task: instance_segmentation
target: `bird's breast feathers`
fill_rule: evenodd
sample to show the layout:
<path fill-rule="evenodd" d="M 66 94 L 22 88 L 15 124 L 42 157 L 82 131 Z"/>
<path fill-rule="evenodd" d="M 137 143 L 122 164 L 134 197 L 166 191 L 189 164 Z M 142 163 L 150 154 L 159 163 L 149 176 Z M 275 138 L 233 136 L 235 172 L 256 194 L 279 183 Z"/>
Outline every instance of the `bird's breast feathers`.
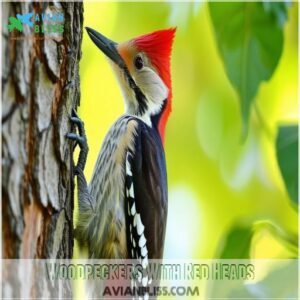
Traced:
<path fill-rule="evenodd" d="M 96 163 L 89 187 L 90 193 L 95 203 L 96 210 L 95 221 L 96 225 L 94 231 L 95 238 L 97 239 L 97 244 L 93 252 L 96 258 L 122 258 L 127 257 L 127 249 L 124 207 L 124 163 L 127 148 L 134 152 L 134 141 L 138 122 L 128 116 L 123 116 L 116 121 L 107 134 L 105 138 Z"/>

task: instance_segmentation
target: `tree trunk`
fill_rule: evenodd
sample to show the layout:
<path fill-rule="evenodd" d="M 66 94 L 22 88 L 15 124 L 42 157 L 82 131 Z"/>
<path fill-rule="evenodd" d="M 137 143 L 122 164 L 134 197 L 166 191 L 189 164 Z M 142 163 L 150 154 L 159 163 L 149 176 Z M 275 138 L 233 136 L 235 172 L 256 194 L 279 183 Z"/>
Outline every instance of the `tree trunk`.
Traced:
<path fill-rule="evenodd" d="M 24 3 L 2 3 L 2 121 L 2 254 L 2 258 L 72 258 L 73 242 L 73 204 L 72 145 L 64 136 L 71 130 L 69 119 L 72 107 L 76 108 L 79 103 L 80 96 L 79 75 L 79 61 L 81 54 L 81 48 L 83 13 L 82 3 L 70 3 L 46 2 Z M 24 25 L 22 33 L 15 30 L 10 32 L 5 24 L 9 24 L 9 17 L 31 12 L 35 14 L 59 12 L 64 13 L 64 33 L 36 33 L 34 28 Z"/>

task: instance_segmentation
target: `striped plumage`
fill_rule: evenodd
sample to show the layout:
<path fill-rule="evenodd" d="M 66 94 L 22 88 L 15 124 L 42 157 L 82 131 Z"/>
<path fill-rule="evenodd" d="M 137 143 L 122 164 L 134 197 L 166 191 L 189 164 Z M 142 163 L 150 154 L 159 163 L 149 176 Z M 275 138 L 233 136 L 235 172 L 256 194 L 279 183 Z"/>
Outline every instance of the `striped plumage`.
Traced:
<path fill-rule="evenodd" d="M 161 258 L 163 253 L 164 240 L 167 211 L 167 185 L 165 161 L 163 149 L 159 136 L 156 130 L 150 127 L 141 120 L 133 116 L 124 115 L 111 127 L 105 139 L 97 161 L 89 187 L 89 200 L 79 202 L 80 210 L 76 231 L 81 243 L 87 243 L 91 258 Z M 79 189 L 79 199 L 88 199 L 82 195 Z M 139 242 L 144 238 L 146 242 L 139 247 Z"/>
<path fill-rule="evenodd" d="M 92 200 L 92 209 L 89 201 L 79 201 L 80 212 L 76 229 L 78 237 L 82 243 L 87 243 L 89 254 L 91 258 L 127 258 L 128 256 L 126 233 L 126 220 L 124 199 L 125 191 L 124 187 L 125 177 L 125 160 L 127 148 L 133 150 L 133 141 L 136 124 L 134 121 L 129 121 L 130 117 L 124 116 L 119 119 L 111 128 L 106 136 L 101 150 L 96 163 L 91 181 L 89 185 L 89 194 Z M 86 199 L 79 194 L 79 199 Z M 89 215 L 88 219 L 84 216 Z"/>

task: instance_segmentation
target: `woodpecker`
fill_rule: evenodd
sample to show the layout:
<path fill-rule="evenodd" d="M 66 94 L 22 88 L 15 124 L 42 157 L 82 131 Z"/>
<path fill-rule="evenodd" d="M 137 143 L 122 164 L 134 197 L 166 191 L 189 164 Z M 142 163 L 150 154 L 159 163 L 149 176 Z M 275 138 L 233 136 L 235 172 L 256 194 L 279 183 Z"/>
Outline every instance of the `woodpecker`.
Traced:
<path fill-rule="evenodd" d="M 76 237 L 81 245 L 86 245 L 89 252 L 90 258 L 113 259 L 139 259 L 144 267 L 148 264 L 148 259 L 162 259 L 166 227 L 168 202 L 167 177 L 164 147 L 165 128 L 171 109 L 172 94 L 170 68 L 170 60 L 173 41 L 176 29 L 172 28 L 149 33 L 119 44 L 112 41 L 93 29 L 86 28 L 88 35 L 95 44 L 109 59 L 115 72 L 121 88 L 125 103 L 125 112 L 110 128 L 103 142 L 93 173 L 89 186 L 84 175 L 84 169 L 88 153 L 88 146 L 83 123 L 74 110 L 72 111 L 71 122 L 77 125 L 78 133 L 70 133 L 66 136 L 77 143 L 81 149 L 75 171 L 77 177 L 78 187 L 79 215 L 76 230 Z"/>

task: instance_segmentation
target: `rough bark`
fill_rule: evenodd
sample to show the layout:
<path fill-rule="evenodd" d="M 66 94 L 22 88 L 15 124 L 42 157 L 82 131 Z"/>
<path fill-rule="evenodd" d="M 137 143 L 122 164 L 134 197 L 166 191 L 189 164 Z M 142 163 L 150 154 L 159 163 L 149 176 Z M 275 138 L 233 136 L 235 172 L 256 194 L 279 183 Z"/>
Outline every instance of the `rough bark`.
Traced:
<path fill-rule="evenodd" d="M 2 258 L 72 258 L 73 240 L 73 199 L 72 154 L 71 142 L 65 139 L 65 134 L 71 130 L 69 117 L 72 107 L 76 108 L 79 103 L 80 96 L 78 67 L 81 54 L 83 11 L 82 3 L 35 2 L 37 3 L 2 3 L 2 18 L 3 24 L 8 23 L 8 17 L 33 11 L 37 13 L 56 11 L 63 12 L 65 18 L 63 34 L 48 34 L 46 39 L 44 34 L 37 35 L 27 26 L 22 33 L 8 31 L 6 26 L 2 25 L 2 164 Z M 13 35 L 29 37 L 16 40 L 11 39 Z"/>

